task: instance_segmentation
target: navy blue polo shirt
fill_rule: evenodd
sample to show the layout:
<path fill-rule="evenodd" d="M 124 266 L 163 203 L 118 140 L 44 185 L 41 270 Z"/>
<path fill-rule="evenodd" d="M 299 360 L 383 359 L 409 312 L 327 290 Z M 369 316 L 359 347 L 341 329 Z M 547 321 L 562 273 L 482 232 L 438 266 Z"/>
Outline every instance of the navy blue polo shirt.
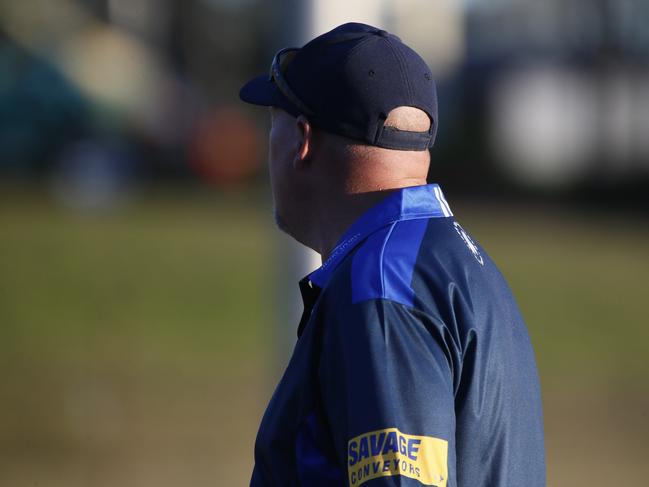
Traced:
<path fill-rule="evenodd" d="M 300 282 L 306 307 L 293 355 L 264 415 L 256 441 L 252 486 L 348 486 L 527 487 L 545 487 L 545 466 L 540 389 L 532 346 L 523 320 L 508 285 L 482 247 L 456 222 L 438 184 L 396 190 L 367 212 L 345 233 L 324 265 Z"/>

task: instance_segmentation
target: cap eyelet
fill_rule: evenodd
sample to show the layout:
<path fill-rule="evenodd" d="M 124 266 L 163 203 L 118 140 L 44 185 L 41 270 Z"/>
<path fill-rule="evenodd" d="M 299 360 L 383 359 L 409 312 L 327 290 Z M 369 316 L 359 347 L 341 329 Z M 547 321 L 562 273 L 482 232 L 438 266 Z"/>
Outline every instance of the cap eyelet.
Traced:
<path fill-rule="evenodd" d="M 368 74 L 370 77 L 374 77 L 375 73 L 376 72 L 372 69 L 371 68 L 368 72 Z"/>

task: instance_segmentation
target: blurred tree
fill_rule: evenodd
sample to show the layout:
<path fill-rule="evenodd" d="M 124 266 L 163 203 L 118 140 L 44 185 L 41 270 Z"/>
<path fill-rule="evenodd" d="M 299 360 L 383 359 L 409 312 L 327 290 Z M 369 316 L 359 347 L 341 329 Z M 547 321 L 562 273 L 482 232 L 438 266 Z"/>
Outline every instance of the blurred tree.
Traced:
<path fill-rule="evenodd" d="M 53 64 L 15 44 L 0 30 L 0 170 L 15 175 L 37 175 L 51 163 L 61 147 L 83 133 L 89 120 L 88 106 L 84 98 L 74 86 L 65 78 Z"/>

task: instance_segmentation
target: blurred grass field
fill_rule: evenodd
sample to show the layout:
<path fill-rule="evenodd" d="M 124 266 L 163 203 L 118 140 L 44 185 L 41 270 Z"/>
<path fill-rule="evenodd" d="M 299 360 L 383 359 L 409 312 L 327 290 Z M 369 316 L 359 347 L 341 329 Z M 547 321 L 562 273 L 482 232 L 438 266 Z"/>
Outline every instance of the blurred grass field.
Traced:
<path fill-rule="evenodd" d="M 3 192 L 0 196 L 0 359 L 3 371 L 0 387 L 0 486 L 106 486 L 247 485 L 251 468 L 254 437 L 262 413 L 278 377 L 273 351 L 276 304 L 277 249 L 267 201 L 252 193 L 170 192 L 145 196 L 111 212 L 85 214 L 62 209 L 30 191 Z M 643 485 L 649 475 L 646 440 L 649 436 L 649 320 L 648 316 L 649 230 L 646 220 L 600 214 L 468 204 L 455 208 L 459 219 L 487 249 L 506 275 L 526 317 L 537 354 L 544 396 L 549 486 Z"/>

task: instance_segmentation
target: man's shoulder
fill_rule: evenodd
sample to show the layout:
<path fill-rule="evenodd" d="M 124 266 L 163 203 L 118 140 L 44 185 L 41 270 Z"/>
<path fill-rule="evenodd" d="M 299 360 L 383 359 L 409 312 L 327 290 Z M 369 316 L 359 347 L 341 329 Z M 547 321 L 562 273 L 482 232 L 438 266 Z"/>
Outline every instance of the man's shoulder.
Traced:
<path fill-rule="evenodd" d="M 456 243 L 452 241 L 453 223 L 452 218 L 417 218 L 400 220 L 385 226 L 372 234 L 359 244 L 344 260 L 334 274 L 331 285 L 336 291 L 348 294 L 348 299 L 352 304 L 375 299 L 383 299 L 392 301 L 408 306 L 413 306 L 415 298 L 411 283 L 415 274 L 422 271 L 434 274 L 442 261 L 446 259 Z"/>
<path fill-rule="evenodd" d="M 493 263 L 478 243 L 474 241 L 454 218 L 424 218 L 399 221 L 375 233 L 362 243 L 351 258 L 349 270 L 351 274 L 353 301 L 377 298 L 389 299 L 411 306 L 415 297 L 412 291 L 412 281 L 422 274 L 443 282 L 460 281 L 468 273 L 485 274 L 489 276 L 494 269 Z"/>
<path fill-rule="evenodd" d="M 499 294 L 509 299 L 511 293 L 502 275 L 481 245 L 452 217 L 442 218 L 421 218 L 400 220 L 384 227 L 375 232 L 362 242 L 348 255 L 334 274 L 331 284 L 337 301 L 343 299 L 350 304 L 377 299 L 384 299 L 431 313 L 437 307 L 427 305 L 450 300 L 449 288 L 469 298 L 487 294 Z"/>

